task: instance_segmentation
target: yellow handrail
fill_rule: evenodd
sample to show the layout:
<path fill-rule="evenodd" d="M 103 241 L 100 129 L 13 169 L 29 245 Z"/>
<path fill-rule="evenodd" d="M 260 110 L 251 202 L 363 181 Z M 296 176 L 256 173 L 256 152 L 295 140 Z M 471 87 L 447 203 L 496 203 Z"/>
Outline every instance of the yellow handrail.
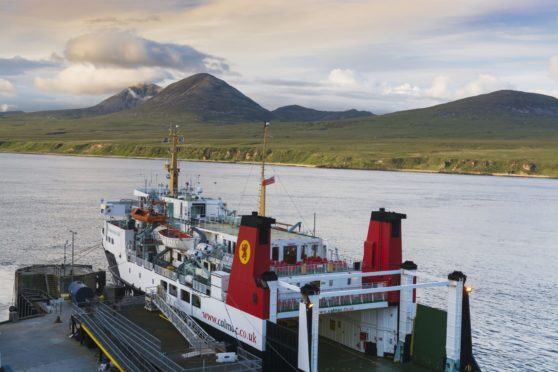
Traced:
<path fill-rule="evenodd" d="M 95 343 L 103 352 L 109 359 L 119 370 L 120 371 L 124 371 L 124 370 L 118 363 L 108 352 L 86 327 L 82 322 L 81 326 L 84 331 L 88 334 Z"/>

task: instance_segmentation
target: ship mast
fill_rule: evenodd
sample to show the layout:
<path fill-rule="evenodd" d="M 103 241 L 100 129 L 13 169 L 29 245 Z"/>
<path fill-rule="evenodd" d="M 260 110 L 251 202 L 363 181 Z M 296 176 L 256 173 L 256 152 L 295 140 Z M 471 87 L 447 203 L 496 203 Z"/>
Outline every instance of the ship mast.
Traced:
<path fill-rule="evenodd" d="M 259 212 L 259 216 L 265 216 L 266 210 L 266 196 L 265 173 L 265 163 L 266 153 L 267 141 L 267 137 L 269 122 L 265 122 L 264 125 L 263 142 L 262 161 L 261 166 L 260 189 Z"/>
<path fill-rule="evenodd" d="M 165 139 L 167 143 L 171 142 L 170 155 L 171 153 L 170 162 L 165 163 L 165 168 L 168 172 L 169 184 L 169 195 L 175 197 L 178 193 L 178 177 L 180 170 L 178 166 L 178 144 L 183 143 L 183 137 L 178 136 L 178 125 L 169 127 L 169 135 L 168 139 Z"/>

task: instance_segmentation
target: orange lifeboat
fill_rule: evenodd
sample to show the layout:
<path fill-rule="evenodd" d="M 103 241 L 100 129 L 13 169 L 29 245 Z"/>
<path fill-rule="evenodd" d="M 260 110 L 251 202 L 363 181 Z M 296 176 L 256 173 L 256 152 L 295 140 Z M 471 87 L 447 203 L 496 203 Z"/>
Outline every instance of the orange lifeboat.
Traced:
<path fill-rule="evenodd" d="M 152 210 L 146 210 L 138 208 L 134 208 L 131 212 L 131 217 L 136 220 L 143 222 L 152 224 L 153 223 L 165 223 L 167 219 L 165 215 L 157 213 Z"/>

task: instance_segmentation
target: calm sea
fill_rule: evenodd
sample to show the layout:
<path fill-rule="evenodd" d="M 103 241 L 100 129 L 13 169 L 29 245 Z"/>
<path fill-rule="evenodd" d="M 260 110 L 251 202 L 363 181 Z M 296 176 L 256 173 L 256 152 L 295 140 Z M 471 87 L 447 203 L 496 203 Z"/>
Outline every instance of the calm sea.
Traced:
<path fill-rule="evenodd" d="M 453 270 L 463 270 L 474 290 L 471 300 L 474 346 L 478 362 L 487 371 L 529 371 L 558 370 L 558 180 L 347 170 L 333 170 L 274 166 L 267 169 L 268 176 L 275 175 L 276 183 L 268 188 L 268 213 L 278 220 L 293 223 L 301 220 L 306 228 L 312 229 L 315 212 L 317 233 L 329 240 L 329 244 L 354 255 L 360 254 L 371 211 L 380 207 L 408 214 L 403 226 L 405 259 L 413 260 L 421 271 L 444 277 Z M 13 272 L 17 267 L 36 263 L 61 262 L 64 242 L 70 238 L 69 229 L 77 231 L 75 252 L 80 262 L 102 268 L 107 266 L 101 248 L 89 249 L 100 242 L 101 217 L 98 212 L 100 199 L 131 198 L 134 186 L 164 182 L 163 160 L 146 160 L 0 154 L 0 319 L 7 319 L 7 308 L 12 300 Z M 182 162 L 182 181 L 201 182 L 207 196 L 223 197 L 230 207 L 244 213 L 257 209 L 259 167 L 253 165 Z M 419 301 L 439 307 L 445 307 L 444 289 L 419 290 Z"/>

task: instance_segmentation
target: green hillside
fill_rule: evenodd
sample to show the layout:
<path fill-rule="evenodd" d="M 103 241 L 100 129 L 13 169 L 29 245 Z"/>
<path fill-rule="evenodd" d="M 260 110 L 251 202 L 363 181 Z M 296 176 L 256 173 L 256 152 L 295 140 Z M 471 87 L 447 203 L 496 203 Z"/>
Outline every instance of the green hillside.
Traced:
<path fill-rule="evenodd" d="M 345 168 L 433 171 L 458 173 L 507 174 L 558 177 L 558 110 L 558 100 L 551 97 L 515 92 L 503 91 L 424 109 L 407 111 L 386 115 L 340 121 L 306 122 L 272 122 L 270 145 L 267 160 L 271 162 Z M 195 115 L 188 113 L 177 114 L 140 112 L 135 109 L 115 114 L 77 119 L 56 119 L 45 115 L 29 114 L 0 117 L 0 151 L 100 155 L 149 157 L 165 157 L 168 149 L 159 141 L 166 133 L 169 124 L 179 124 L 187 142 L 181 150 L 181 158 L 222 161 L 253 161 L 260 158 L 262 127 L 259 123 L 219 123 L 203 122 Z"/>

